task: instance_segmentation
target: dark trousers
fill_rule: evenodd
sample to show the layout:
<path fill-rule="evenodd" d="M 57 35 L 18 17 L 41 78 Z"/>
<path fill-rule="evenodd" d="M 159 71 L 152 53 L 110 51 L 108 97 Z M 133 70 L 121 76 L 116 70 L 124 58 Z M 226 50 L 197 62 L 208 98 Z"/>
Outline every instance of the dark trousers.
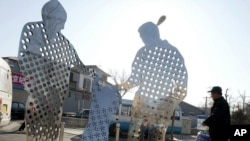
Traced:
<path fill-rule="evenodd" d="M 23 122 L 20 127 L 19 130 L 19 131 L 23 131 L 25 127 L 25 122 Z"/>

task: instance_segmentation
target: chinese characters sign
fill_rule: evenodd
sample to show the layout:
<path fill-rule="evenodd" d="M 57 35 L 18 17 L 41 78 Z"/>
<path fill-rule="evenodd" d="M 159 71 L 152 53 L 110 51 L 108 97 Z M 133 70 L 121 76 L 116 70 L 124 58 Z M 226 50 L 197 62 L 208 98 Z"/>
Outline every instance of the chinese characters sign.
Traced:
<path fill-rule="evenodd" d="M 12 72 L 12 79 L 13 85 L 13 89 L 23 90 L 24 88 L 23 83 L 24 85 L 25 79 L 25 77 L 20 73 Z"/>

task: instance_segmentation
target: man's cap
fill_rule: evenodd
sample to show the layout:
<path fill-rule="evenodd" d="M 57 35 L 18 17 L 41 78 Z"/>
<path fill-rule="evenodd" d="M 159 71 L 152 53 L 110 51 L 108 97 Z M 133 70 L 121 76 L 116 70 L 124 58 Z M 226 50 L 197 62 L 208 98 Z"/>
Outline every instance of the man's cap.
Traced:
<path fill-rule="evenodd" d="M 213 86 L 215 87 L 211 87 L 213 88 L 209 91 L 207 92 L 216 93 L 222 94 L 222 88 L 218 86 Z"/>

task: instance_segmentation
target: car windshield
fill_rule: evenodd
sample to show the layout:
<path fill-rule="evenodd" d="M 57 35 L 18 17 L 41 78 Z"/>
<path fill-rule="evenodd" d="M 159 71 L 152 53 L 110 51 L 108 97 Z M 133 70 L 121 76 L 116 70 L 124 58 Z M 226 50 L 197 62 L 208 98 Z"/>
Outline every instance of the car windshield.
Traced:
<path fill-rule="evenodd" d="M 79 112 L 76 113 L 81 114 L 88 115 L 90 110 L 88 109 L 83 109 Z"/>
<path fill-rule="evenodd" d="M 88 115 L 89 114 L 89 110 L 85 110 L 84 112 L 83 110 L 83 114 Z"/>

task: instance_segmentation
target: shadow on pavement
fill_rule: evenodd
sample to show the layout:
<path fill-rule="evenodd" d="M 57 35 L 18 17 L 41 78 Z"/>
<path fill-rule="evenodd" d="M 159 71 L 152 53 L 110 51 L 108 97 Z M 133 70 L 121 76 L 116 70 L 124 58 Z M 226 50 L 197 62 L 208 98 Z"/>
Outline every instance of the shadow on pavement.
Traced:
<path fill-rule="evenodd" d="M 5 133 L 14 133 L 18 130 L 21 125 L 21 123 L 24 121 L 16 120 L 14 121 L 9 121 L 11 122 L 7 125 L 3 126 L 0 127 L 0 134 Z"/>
<path fill-rule="evenodd" d="M 72 141 L 81 141 L 81 135 L 77 135 L 71 138 L 69 139 Z"/>
<path fill-rule="evenodd" d="M 178 134 L 174 134 L 173 137 L 174 137 L 173 141 L 193 141 L 196 139 L 196 136 L 194 135 Z M 171 139 L 171 135 L 169 134 L 167 134 L 166 137 L 166 141 L 172 141 Z"/>
<path fill-rule="evenodd" d="M 0 131 L 0 134 L 26 134 L 21 132 L 16 131 L 12 131 L 8 132 Z"/>

